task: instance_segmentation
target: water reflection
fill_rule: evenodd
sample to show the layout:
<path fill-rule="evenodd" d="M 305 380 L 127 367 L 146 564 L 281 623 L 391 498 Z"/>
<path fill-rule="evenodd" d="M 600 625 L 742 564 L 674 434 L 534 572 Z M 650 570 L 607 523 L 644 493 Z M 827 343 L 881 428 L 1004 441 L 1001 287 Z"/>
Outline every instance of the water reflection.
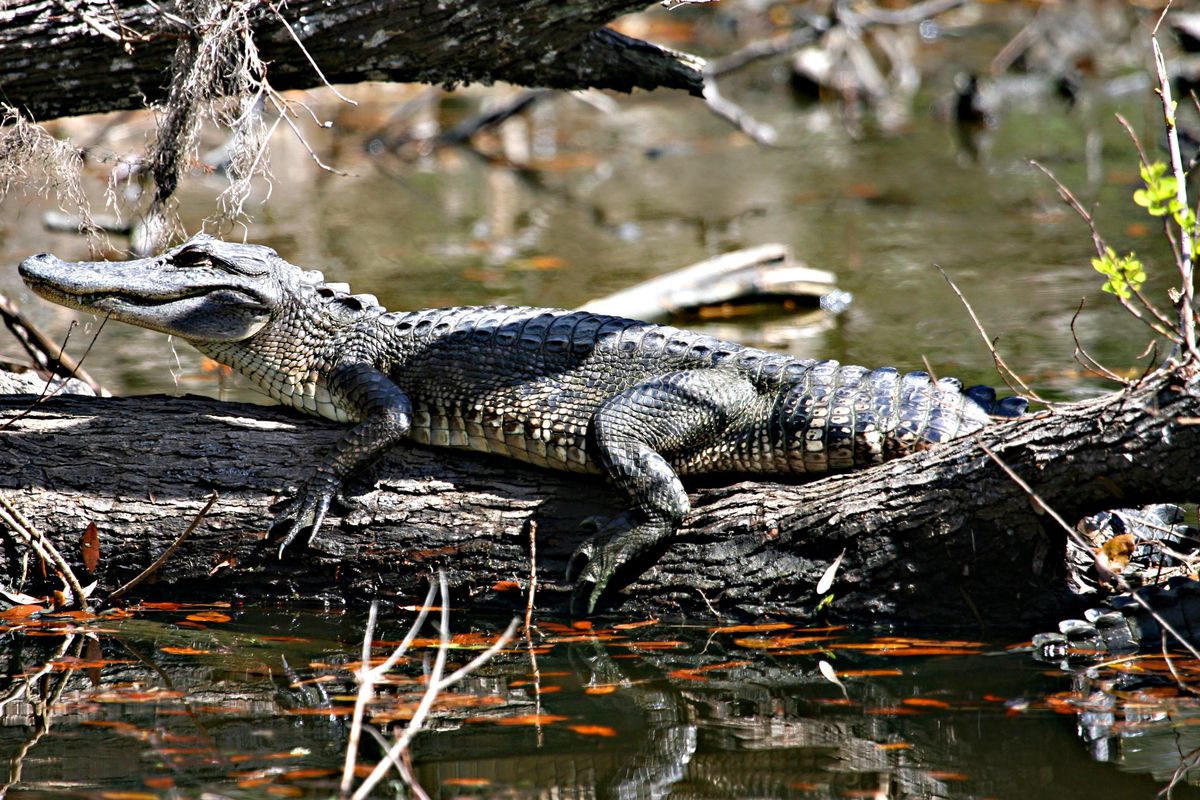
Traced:
<path fill-rule="evenodd" d="M 1147 796 L 1189 760 L 1195 741 L 1195 700 L 1166 687 L 1163 661 L 1128 659 L 1117 678 L 1044 669 L 1028 653 L 989 643 L 861 634 L 838 628 L 799 628 L 782 621 L 729 628 L 646 622 L 604 627 L 541 621 L 534 636 L 535 660 L 525 645 L 514 646 L 439 700 L 432 722 L 413 747 L 414 774 L 431 797 L 598 798 L 809 797 Z M 149 797 L 211 793 L 239 797 L 323 797 L 335 790 L 346 740 L 358 643 L 344 640 L 362 621 L 339 615 L 160 606 L 94 622 L 7 620 L 0 744 L 9 761 L 9 796 Z M 419 697 L 435 640 L 417 640 L 423 647 L 401 664 L 370 709 L 374 723 L 404 726 Z M 502 624 L 456 621 L 451 662 L 463 663 L 495 639 Z M 412 616 L 402 611 L 385 621 L 374 654 L 382 659 Z M 1176 660 L 1186 680 L 1200 673 L 1200 666 Z M 823 674 L 820 662 L 831 665 L 845 691 Z M 370 765 L 379 753 L 367 742 L 361 759 Z M 1175 796 L 1195 794 L 1185 783 Z"/>

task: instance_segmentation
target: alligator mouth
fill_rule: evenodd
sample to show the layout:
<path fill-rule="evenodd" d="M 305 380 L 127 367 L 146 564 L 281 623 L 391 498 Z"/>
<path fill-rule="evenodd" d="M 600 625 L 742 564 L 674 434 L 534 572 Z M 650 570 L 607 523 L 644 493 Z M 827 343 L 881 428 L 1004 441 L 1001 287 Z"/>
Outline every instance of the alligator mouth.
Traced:
<path fill-rule="evenodd" d="M 150 309 L 188 300 L 198 299 L 217 293 L 226 293 L 238 297 L 240 301 L 249 305 L 262 306 L 262 300 L 238 287 L 228 286 L 206 287 L 159 296 L 143 296 L 128 294 L 117 290 L 80 293 L 67 292 L 49 282 L 35 281 L 27 281 L 34 292 L 55 302 L 66 303 L 85 309 L 110 310 L 108 306 L 117 305 L 127 308 L 141 308 Z"/>

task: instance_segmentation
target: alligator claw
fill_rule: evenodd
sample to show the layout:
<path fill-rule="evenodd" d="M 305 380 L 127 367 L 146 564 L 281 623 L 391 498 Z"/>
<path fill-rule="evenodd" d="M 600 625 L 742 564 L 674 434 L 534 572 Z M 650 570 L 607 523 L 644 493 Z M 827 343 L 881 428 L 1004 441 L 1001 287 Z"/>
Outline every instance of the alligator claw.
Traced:
<path fill-rule="evenodd" d="M 285 551 L 303 532 L 308 530 L 302 541 L 306 545 L 312 542 L 317 536 L 338 489 L 339 482 L 331 476 L 319 472 L 288 502 L 271 527 L 271 534 L 281 535 L 278 545 L 278 557 L 282 559 Z"/>
<path fill-rule="evenodd" d="M 597 533 L 586 540 L 574 551 L 568 563 L 566 579 L 575 584 L 571 602 L 572 612 L 577 598 L 587 596 L 586 613 L 591 615 L 612 579 L 627 564 L 635 560 L 671 533 L 672 525 L 659 521 L 641 522 L 631 513 L 625 513 L 613 519 Z"/>

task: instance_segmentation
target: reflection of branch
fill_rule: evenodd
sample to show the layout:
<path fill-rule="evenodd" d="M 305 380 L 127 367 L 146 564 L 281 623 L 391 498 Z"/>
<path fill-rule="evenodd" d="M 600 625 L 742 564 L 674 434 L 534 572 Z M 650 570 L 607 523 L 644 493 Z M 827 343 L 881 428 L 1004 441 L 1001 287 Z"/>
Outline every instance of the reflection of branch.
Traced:
<path fill-rule="evenodd" d="M 919 22 L 965 4 L 967 0 L 925 0 L 907 8 L 896 10 L 864 5 L 851 7 L 849 3 L 838 4 L 838 17 L 859 18 L 873 24 L 900 26 Z"/>
<path fill-rule="evenodd" d="M 10 758 L 9 772 L 5 783 L 0 786 L 0 798 L 5 797 L 9 789 L 20 780 L 25 756 L 49 730 L 52 710 L 65 688 L 73 669 L 67 668 L 61 674 L 54 687 L 41 702 L 34 705 L 41 707 L 41 712 L 35 711 L 35 722 L 33 736 L 22 744 Z M 37 672 L 27 676 L 24 683 L 16 687 L 6 696 L 0 700 L 0 714 L 6 705 L 21 696 L 38 680 L 53 668 L 53 663 L 65 655 L 75 638 L 74 634 L 67 634 L 60 645 L 56 654 L 47 660 Z"/>

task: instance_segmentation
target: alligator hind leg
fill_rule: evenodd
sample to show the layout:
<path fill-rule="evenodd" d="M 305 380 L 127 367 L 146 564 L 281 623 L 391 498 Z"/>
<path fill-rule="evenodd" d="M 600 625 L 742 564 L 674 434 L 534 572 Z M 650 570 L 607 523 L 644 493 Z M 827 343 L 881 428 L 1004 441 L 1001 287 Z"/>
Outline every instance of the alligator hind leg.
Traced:
<path fill-rule="evenodd" d="M 568 569 L 568 579 L 575 573 L 577 593 L 587 592 L 589 614 L 617 570 L 670 537 L 690 508 L 688 497 L 669 459 L 680 458 L 721 441 L 732 420 L 739 419 L 759 394 L 746 378 L 714 369 L 673 372 L 633 387 L 607 400 L 592 417 L 592 433 L 599 458 L 611 480 L 625 491 L 634 503 L 634 510 L 616 518 L 575 551 Z"/>

